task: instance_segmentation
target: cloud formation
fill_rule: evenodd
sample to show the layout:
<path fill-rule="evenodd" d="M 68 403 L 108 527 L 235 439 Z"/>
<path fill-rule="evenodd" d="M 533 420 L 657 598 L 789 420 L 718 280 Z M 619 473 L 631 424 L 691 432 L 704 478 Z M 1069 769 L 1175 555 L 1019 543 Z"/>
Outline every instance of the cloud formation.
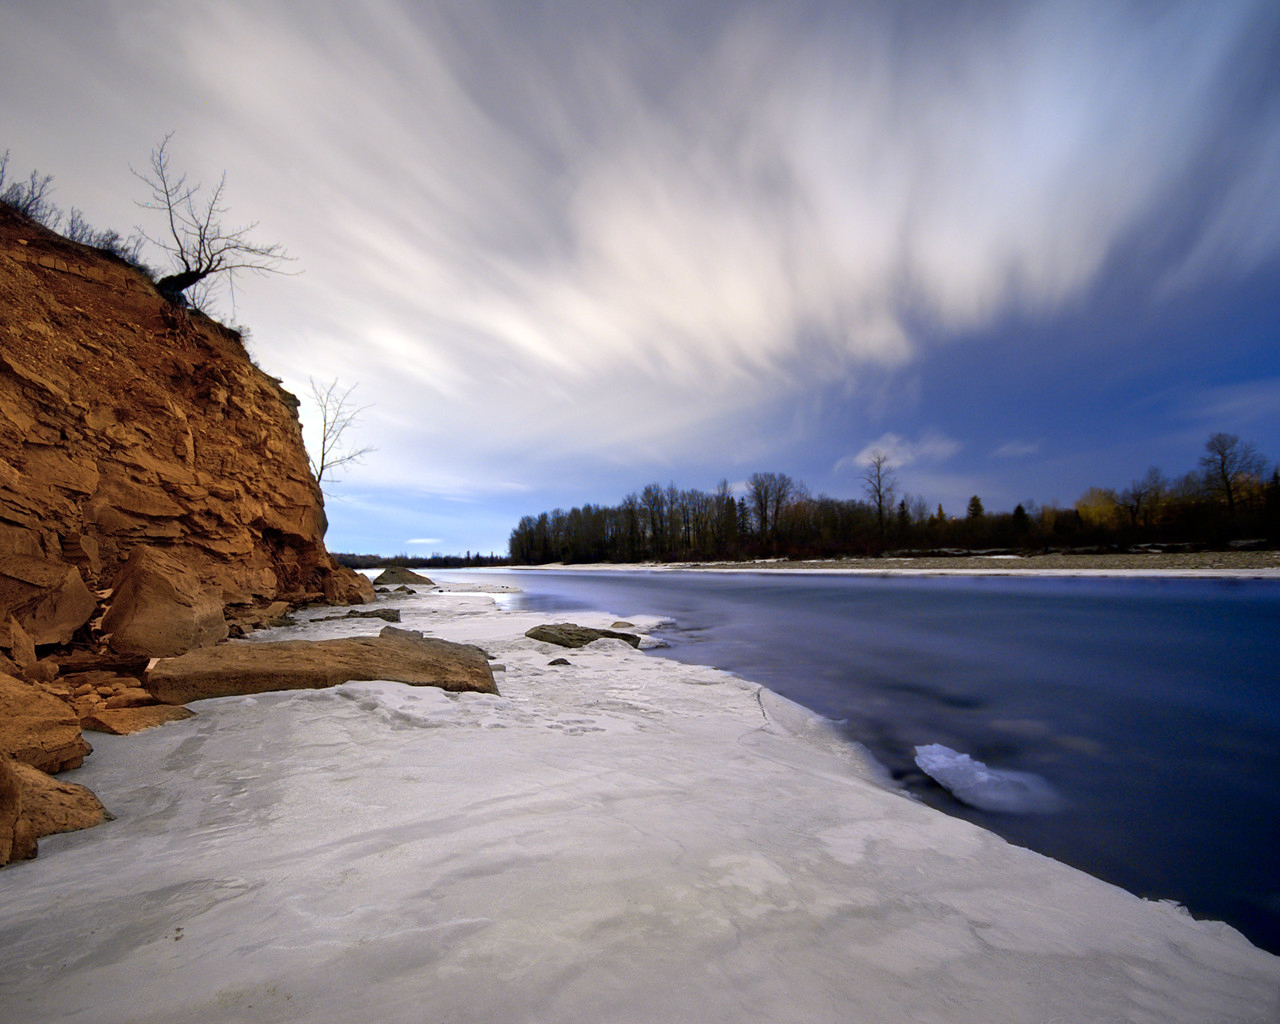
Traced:
<path fill-rule="evenodd" d="M 820 387 L 853 394 L 925 369 L 937 347 L 972 338 L 1011 315 L 1034 323 L 1084 300 L 1103 278 L 1122 278 L 1136 306 L 1274 261 L 1280 252 L 1280 91 L 1270 52 L 1280 34 L 1275 4 L 996 3 L 983 5 L 562 2 L 529 6 L 477 0 L 280 3 L 110 2 L 81 18 L 79 5 L 0 3 L 15 32 L 0 47 L 0 81 L 10 93 L 37 69 L 31 39 L 76 69 L 76 99 L 108 150 L 94 159 L 139 165 L 162 132 L 176 128 L 173 151 L 210 179 L 226 166 L 232 203 L 298 257 L 306 274 L 289 282 L 246 282 L 236 296 L 238 318 L 252 324 L 264 357 L 297 391 L 309 375 L 360 384 L 373 454 L 361 474 L 370 484 L 458 496 L 508 493 L 558 465 L 727 460 L 796 440 L 781 424 Z M 942 434 L 912 442 L 889 432 L 900 464 L 955 454 Z"/>
<path fill-rule="evenodd" d="M 295 303 L 324 308 L 306 318 L 306 345 L 345 379 L 373 380 L 396 412 L 423 400 L 496 418 L 516 447 L 552 444 L 565 451 L 608 445 L 641 455 L 655 445 L 693 446 L 708 426 L 824 381 L 927 359 L 927 338 L 975 331 L 1007 311 L 1045 315 L 1083 292 L 1137 232 L 1161 223 L 1176 195 L 1196 185 L 1211 143 L 1221 161 L 1222 119 L 1253 118 L 1255 131 L 1236 137 L 1225 185 L 1193 212 L 1164 271 L 1169 280 L 1203 272 L 1227 249 L 1243 265 L 1274 256 L 1280 232 L 1272 219 L 1247 216 L 1263 183 L 1280 178 L 1275 104 L 1251 107 L 1231 91 L 1265 8 L 1253 4 L 1167 6 L 1029 4 L 958 10 L 856 6 L 783 13 L 773 5 L 709 6 L 693 29 L 683 8 L 654 5 L 606 23 L 575 3 L 512 16 L 502 5 L 378 2 L 353 15 L 345 5 L 199 5 L 138 15 L 177 90 L 211 98 L 213 121 L 199 148 L 240 147 L 260 203 L 307 263 L 308 280 Z M 438 444 L 444 431 L 424 424 L 406 434 Z"/>

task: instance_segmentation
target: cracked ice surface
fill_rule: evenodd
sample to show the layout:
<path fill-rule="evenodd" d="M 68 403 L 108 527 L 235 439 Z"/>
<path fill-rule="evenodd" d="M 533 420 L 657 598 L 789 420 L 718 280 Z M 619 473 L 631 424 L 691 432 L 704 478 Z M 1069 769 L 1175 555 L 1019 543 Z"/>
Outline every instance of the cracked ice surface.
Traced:
<path fill-rule="evenodd" d="M 372 1021 L 707 1022 L 1228 1021 L 1280 1018 L 1280 962 L 1227 928 L 1136 897 L 887 790 L 866 763 L 813 715 L 754 685 L 708 669 L 679 665 L 608 639 L 571 653 L 523 637 L 540 616 L 501 610 L 488 595 L 422 592 L 399 602 L 405 627 L 484 646 L 499 664 L 500 698 L 380 682 L 197 703 L 198 718 L 129 737 L 94 736 L 95 752 L 71 778 L 91 786 L 118 819 L 94 830 L 43 840 L 39 859 L 0 871 L 0 1018 L 8 1022 Z M 274 633 L 316 638 L 372 631 L 367 623 L 324 623 Z M 606 627 L 623 609 L 575 619 Z M 642 633 L 657 621 L 632 617 Z"/>

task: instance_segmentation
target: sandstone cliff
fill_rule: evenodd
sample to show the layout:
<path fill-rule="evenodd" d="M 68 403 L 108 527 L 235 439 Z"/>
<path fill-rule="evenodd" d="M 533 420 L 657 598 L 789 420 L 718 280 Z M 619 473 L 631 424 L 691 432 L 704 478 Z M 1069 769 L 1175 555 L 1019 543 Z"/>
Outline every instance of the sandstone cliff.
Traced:
<path fill-rule="evenodd" d="M 109 256 L 61 238 L 0 207 L 0 648 L 13 649 L 11 615 L 37 645 L 67 643 L 99 610 L 93 593 L 118 585 L 121 569 L 138 547 L 157 548 L 187 569 L 198 593 L 179 599 L 221 606 L 231 617 L 271 602 L 327 599 L 336 604 L 373 597 L 366 580 L 336 565 L 322 545 L 323 504 L 303 449 L 296 399 L 250 361 L 236 332 L 167 304 L 141 273 Z"/>
<path fill-rule="evenodd" d="M 128 732 L 190 713 L 160 706 L 141 684 L 149 658 L 181 654 L 269 620 L 301 601 L 361 602 L 375 597 L 369 580 L 337 565 L 323 547 L 323 504 L 303 447 L 296 400 L 250 361 L 238 333 L 166 303 L 142 274 L 112 257 L 61 238 L 0 205 L 0 862 L 34 855 L 39 836 L 102 821 L 102 809 L 88 792 L 42 774 L 76 767 L 90 750 L 80 730 Z"/>

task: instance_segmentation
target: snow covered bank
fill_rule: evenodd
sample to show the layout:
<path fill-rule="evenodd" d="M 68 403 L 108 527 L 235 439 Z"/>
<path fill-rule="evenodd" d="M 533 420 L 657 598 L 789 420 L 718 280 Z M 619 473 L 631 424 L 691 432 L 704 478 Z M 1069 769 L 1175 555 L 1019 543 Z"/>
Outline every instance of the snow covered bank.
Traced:
<path fill-rule="evenodd" d="M 119 820 L 88 832 L 46 839 L 39 860 L 0 871 L 0 1019 L 17 1022 L 378 1021 L 818 1021 L 1258 1021 L 1280 1017 L 1280 962 L 1228 928 L 1140 899 L 884 789 L 869 766 L 812 714 L 734 676 L 654 658 L 614 639 L 569 652 L 522 636 L 542 616 L 499 610 L 492 597 L 450 591 L 403 598 L 403 626 L 485 647 L 495 658 L 500 695 L 457 694 L 380 682 L 195 704 L 199 718 L 130 737 L 104 737 L 75 779 L 90 785 Z M 354 619 L 275 632 L 274 638 L 354 635 L 373 628 Z M 656 624 L 619 608 L 574 619 L 601 628 L 626 615 L 642 632 Z"/>

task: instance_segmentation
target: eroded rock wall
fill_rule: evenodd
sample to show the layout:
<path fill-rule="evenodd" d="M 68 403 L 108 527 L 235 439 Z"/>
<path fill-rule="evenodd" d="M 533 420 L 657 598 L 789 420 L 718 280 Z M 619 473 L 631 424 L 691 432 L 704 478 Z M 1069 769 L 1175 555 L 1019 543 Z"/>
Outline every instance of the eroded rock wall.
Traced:
<path fill-rule="evenodd" d="M 181 562 L 235 616 L 238 610 L 282 600 L 360 601 L 373 596 L 366 580 L 336 565 L 323 546 L 323 505 L 302 442 L 296 399 L 250 361 L 239 335 L 201 316 L 170 307 L 139 272 L 99 252 L 66 241 L 0 207 L 0 648 L 11 649 L 13 620 L 39 645 L 64 643 L 94 615 L 86 595 L 112 587 L 131 553 L 140 546 L 155 547 Z"/>

